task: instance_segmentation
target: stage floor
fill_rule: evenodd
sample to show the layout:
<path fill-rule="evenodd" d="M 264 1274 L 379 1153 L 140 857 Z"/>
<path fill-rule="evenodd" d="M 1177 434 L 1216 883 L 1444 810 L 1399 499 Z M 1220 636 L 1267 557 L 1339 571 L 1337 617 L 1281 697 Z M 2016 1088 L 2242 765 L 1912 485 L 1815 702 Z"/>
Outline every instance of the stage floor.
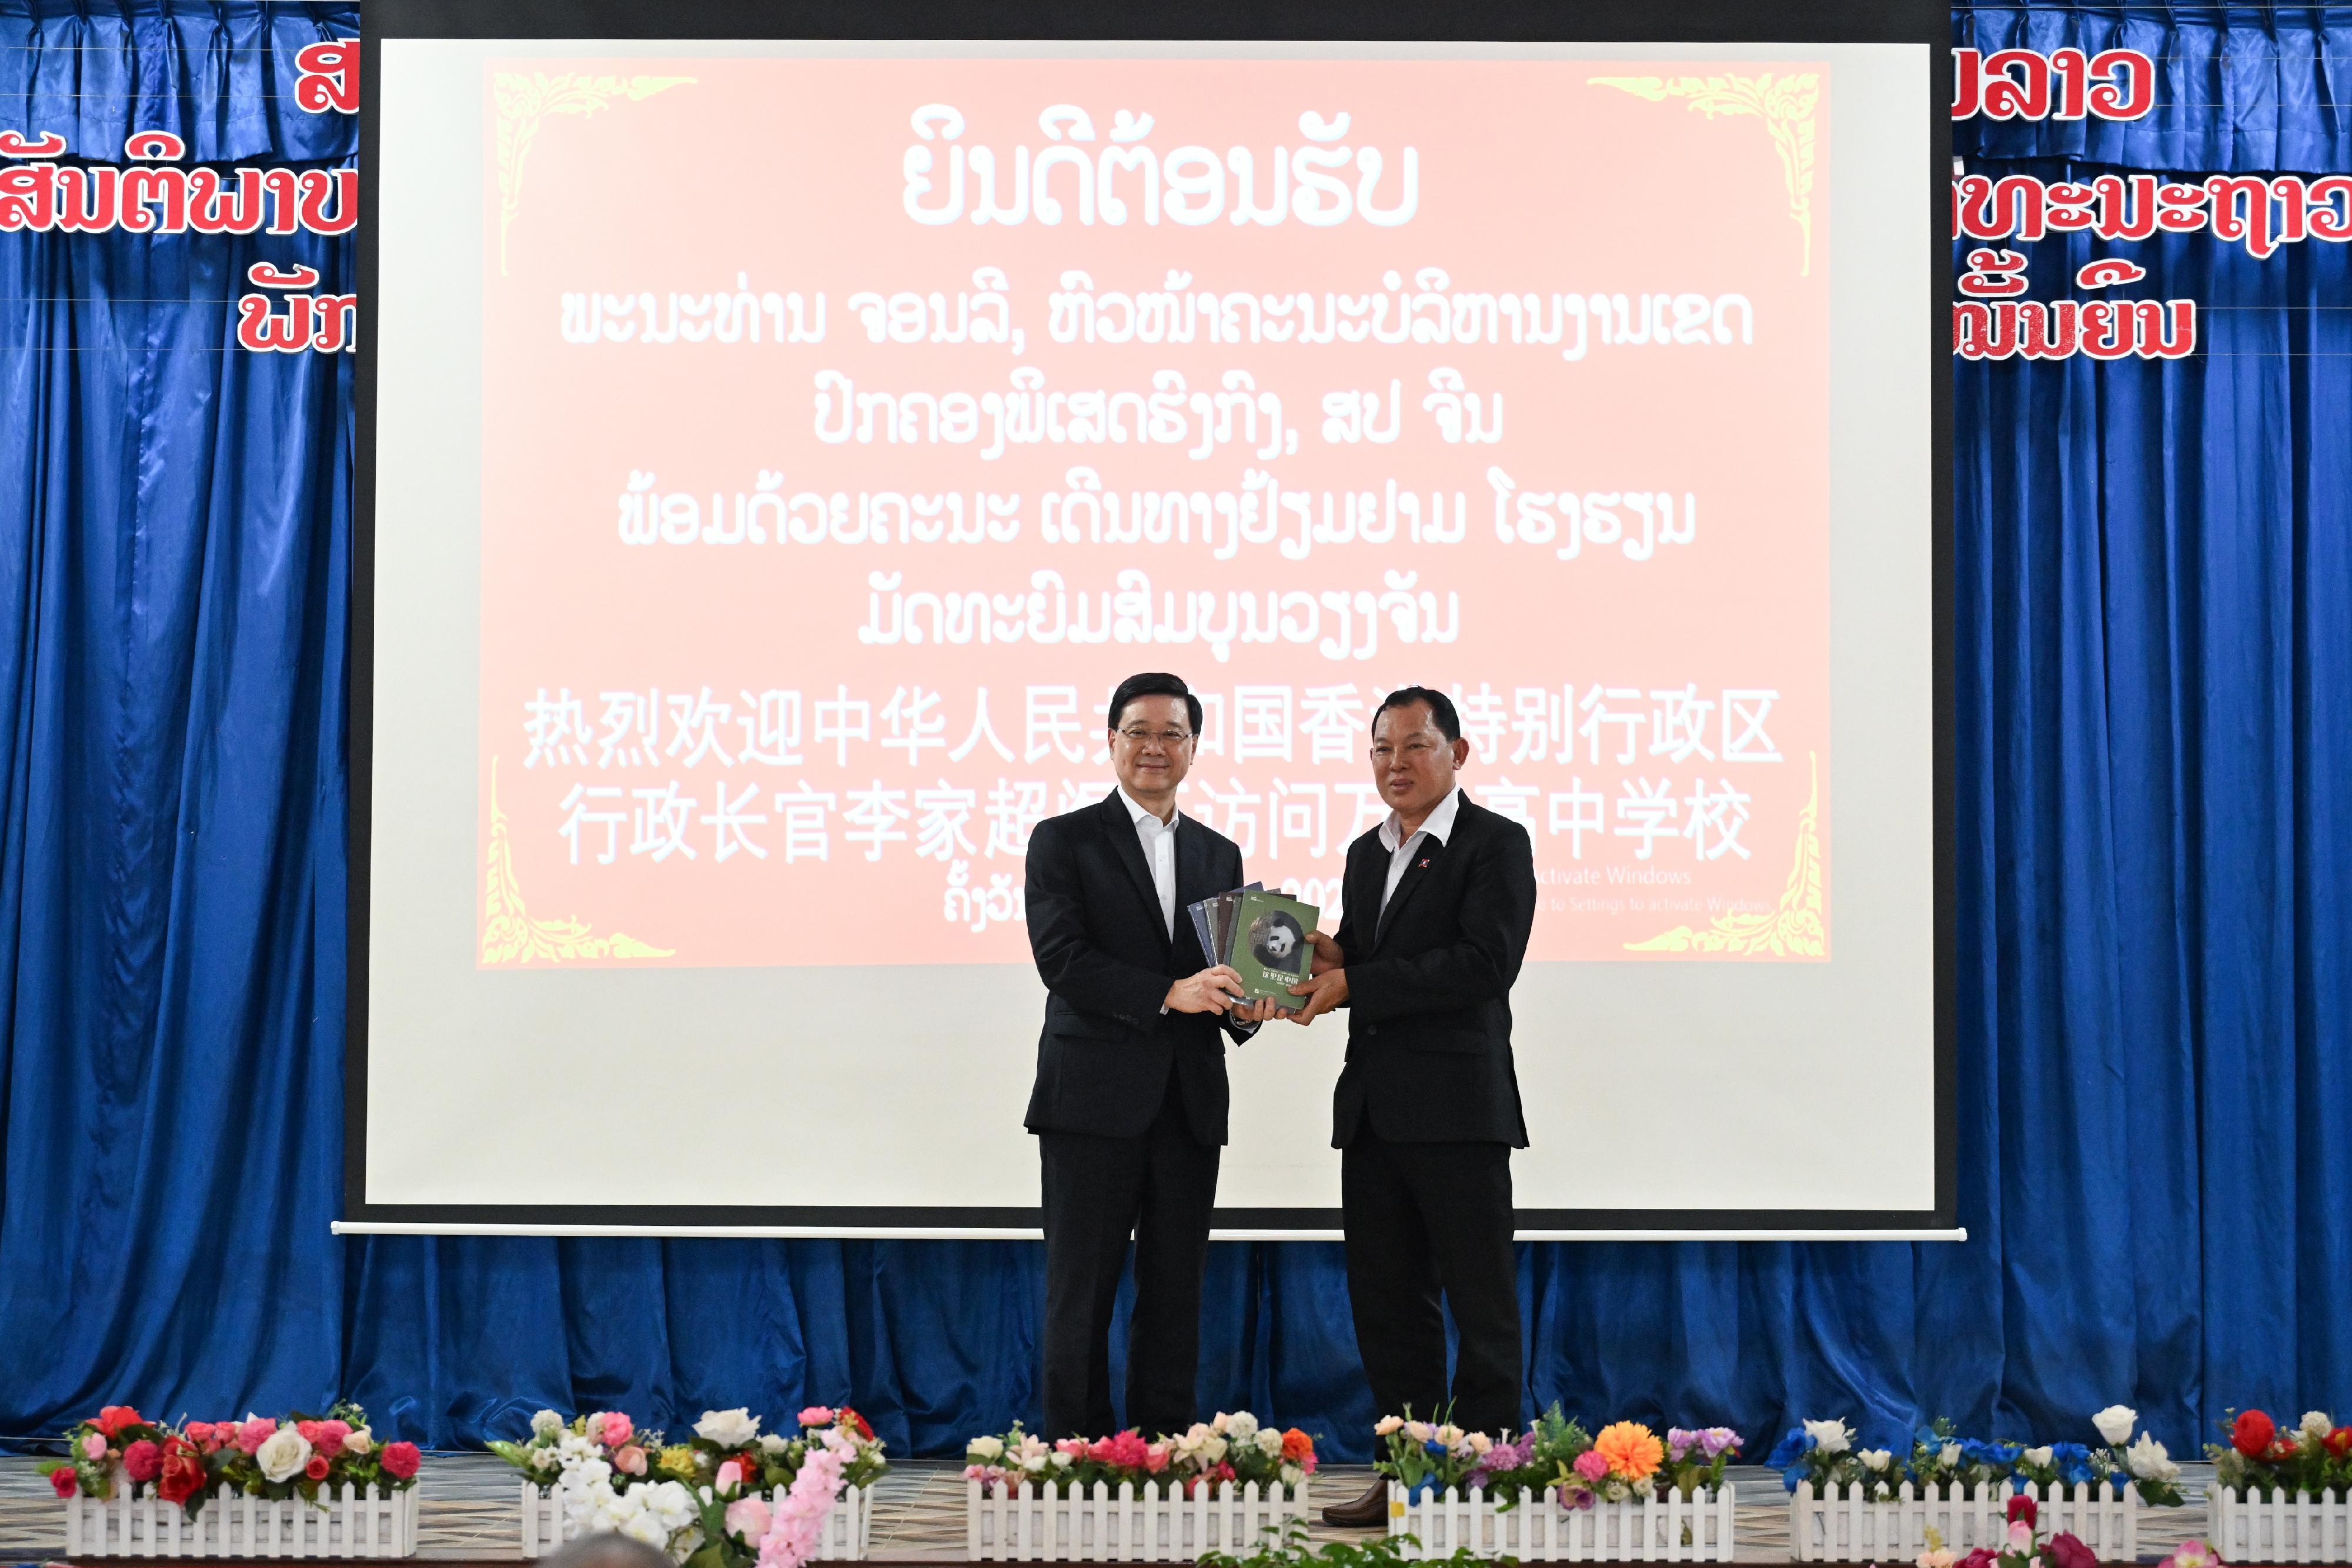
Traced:
<path fill-rule="evenodd" d="M 520 1560 L 515 1472 L 493 1457 L 478 1453 L 429 1454 L 420 1480 L 419 1558 L 475 1563 Z M 959 1463 L 921 1459 L 898 1463 L 877 1486 L 871 1554 L 877 1561 L 947 1562 L 963 1560 L 965 1490 Z M 64 1546 L 62 1512 L 31 1458 L 0 1457 L 0 1556 L 15 1563 L 53 1555 Z M 1777 1472 L 1759 1467 L 1738 1467 L 1729 1472 L 1739 1497 L 1736 1554 L 1741 1562 L 1787 1562 L 1789 1555 L 1786 1497 Z M 2184 1465 L 2185 1508 L 2146 1510 L 2141 1528 L 2141 1561 L 2152 1563 L 2182 1539 L 2203 1532 L 2203 1489 L 2212 1471 L 2210 1464 Z M 1370 1467 L 1330 1466 L 1317 1475 L 1313 1490 L 1318 1504 L 1351 1497 L 1370 1482 Z M 1360 1537 L 1371 1532 L 1329 1531 L 1317 1524 L 1316 1539 Z"/>

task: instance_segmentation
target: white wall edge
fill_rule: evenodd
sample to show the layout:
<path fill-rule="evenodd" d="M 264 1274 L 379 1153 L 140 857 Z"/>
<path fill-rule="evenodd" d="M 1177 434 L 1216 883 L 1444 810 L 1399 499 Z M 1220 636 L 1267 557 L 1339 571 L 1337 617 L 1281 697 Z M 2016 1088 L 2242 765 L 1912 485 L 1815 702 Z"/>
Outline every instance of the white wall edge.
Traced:
<path fill-rule="evenodd" d="M 330 1225 L 332 1235 L 374 1235 L 723 1239 L 814 1239 L 1041 1240 L 1037 1228 L 961 1227 L 856 1227 L 593 1225 L 336 1220 Z M 1517 1231 L 1515 1239 L 1528 1241 L 1958 1241 L 1969 1239 L 1965 1227 L 1947 1229 L 1602 1229 Z M 1216 1229 L 1210 1239 L 1234 1241 L 1340 1240 L 1343 1233 L 1335 1229 Z"/>

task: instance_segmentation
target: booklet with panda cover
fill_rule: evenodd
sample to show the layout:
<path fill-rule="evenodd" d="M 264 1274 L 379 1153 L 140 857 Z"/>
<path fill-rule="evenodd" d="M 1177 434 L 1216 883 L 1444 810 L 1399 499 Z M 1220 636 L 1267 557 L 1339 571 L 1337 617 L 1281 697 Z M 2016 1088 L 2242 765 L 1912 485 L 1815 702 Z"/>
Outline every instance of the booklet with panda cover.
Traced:
<path fill-rule="evenodd" d="M 1243 978 L 1244 995 L 1251 999 L 1272 998 L 1292 1011 L 1302 1006 L 1302 998 L 1291 993 L 1289 986 L 1307 979 L 1313 950 L 1307 936 L 1317 928 L 1319 908 L 1273 892 L 1255 889 L 1244 892 L 1238 900 L 1234 919 L 1230 965 Z"/>

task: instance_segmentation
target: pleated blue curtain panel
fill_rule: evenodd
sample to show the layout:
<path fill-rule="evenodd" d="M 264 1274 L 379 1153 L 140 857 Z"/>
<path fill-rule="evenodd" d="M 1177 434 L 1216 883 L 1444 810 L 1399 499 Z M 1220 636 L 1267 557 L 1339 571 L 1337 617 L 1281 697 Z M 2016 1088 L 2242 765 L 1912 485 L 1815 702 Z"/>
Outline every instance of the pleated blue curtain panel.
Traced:
<path fill-rule="evenodd" d="M 383 1433 L 443 1446 L 516 1434 L 533 1407 L 614 1406 L 673 1428 L 723 1403 L 782 1416 L 813 1400 L 853 1400 L 899 1453 L 940 1453 L 1037 1411 L 1034 1368 L 1043 1285 L 1035 1246 L 979 1242 L 332 1239 L 341 1161 L 346 645 L 354 423 L 348 356 L 237 352 L 234 301 L 251 262 L 303 262 L 352 287 L 347 237 L 0 234 L 0 1435 L 50 1434 L 106 1401 L 205 1417 L 362 1399 Z M 1961 1018 L 1958 1155 L 1965 1244 L 1528 1245 L 1521 1253 L 1530 1406 L 1743 1428 L 1761 1449 L 1796 1416 L 1843 1415 L 1881 1442 L 1938 1413 L 1986 1432 L 2084 1438 L 2090 1410 L 2129 1402 L 2176 1452 L 2195 1447 L 2227 1405 L 2352 1406 L 2352 1049 L 2345 952 L 2352 855 L 2352 283 L 2340 246 L 2296 245 L 2263 262 L 2200 233 L 2130 247 L 2158 295 L 2200 302 L 2201 351 L 2179 362 L 1955 363 Z M 2166 67 L 2149 121 L 1960 127 L 1974 168 L 2347 171 L 2347 12 L 2042 6 L 1955 11 L 1958 43 L 2140 47 Z M 293 52 L 358 27 L 351 6 L 0 4 L 0 130 L 64 132 L 78 154 L 116 159 L 130 130 L 173 130 L 198 161 L 348 162 L 352 122 L 292 105 Z M 1370 1422 L 1336 1246 L 1235 1243 L 1213 1251 L 1200 1397 L 1315 1431 L 1336 1457 L 1363 1457 Z M 2042 294 L 2094 252 L 2075 235 L 2026 246 Z M 643 1128 L 636 1147 L 700 1158 L 684 1132 Z M 1835 1127 L 1781 1157 L 1841 1164 Z M 1658 1159 L 1706 1159 L 1661 1128 Z"/>

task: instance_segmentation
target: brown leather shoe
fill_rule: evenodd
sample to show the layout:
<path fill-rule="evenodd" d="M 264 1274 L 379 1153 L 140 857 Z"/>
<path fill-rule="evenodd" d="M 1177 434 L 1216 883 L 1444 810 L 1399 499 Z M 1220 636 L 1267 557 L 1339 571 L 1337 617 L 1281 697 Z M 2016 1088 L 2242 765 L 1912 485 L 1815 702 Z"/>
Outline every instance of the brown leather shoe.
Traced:
<path fill-rule="evenodd" d="M 1357 1498 L 1348 1502 L 1328 1506 L 1322 1511 L 1322 1519 L 1327 1525 L 1337 1528 L 1367 1528 L 1385 1526 L 1389 1516 L 1388 1478 L 1376 1476 L 1369 1489 Z"/>

